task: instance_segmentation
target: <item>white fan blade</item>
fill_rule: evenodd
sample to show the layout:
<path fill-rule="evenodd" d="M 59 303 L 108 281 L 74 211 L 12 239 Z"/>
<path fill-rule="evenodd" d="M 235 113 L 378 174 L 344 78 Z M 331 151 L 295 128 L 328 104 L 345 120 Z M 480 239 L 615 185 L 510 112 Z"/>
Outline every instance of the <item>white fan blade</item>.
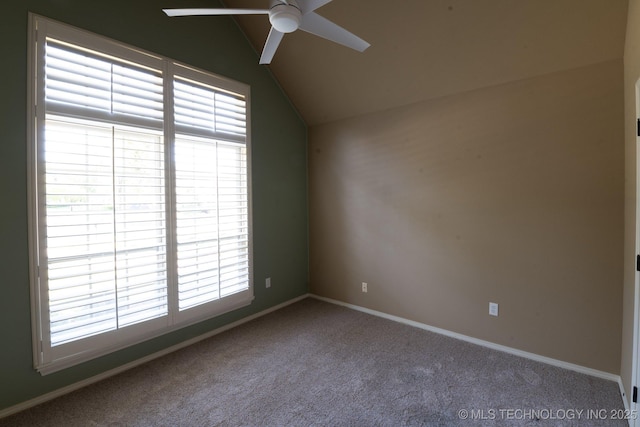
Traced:
<path fill-rule="evenodd" d="M 368 48 L 370 44 L 364 40 L 314 12 L 310 12 L 302 17 L 302 21 L 299 29 L 353 49 L 362 52 Z"/>
<path fill-rule="evenodd" d="M 303 15 L 312 12 L 328 3 L 332 1 L 333 0 L 302 0 L 300 4 L 300 8 Z"/>
<path fill-rule="evenodd" d="M 259 64 L 269 64 L 271 61 L 284 35 L 285 34 L 281 32 L 272 27 L 265 43 L 261 56 Z"/>
<path fill-rule="evenodd" d="M 209 8 L 188 8 L 184 9 L 162 9 L 169 17 L 188 16 L 198 16 L 221 15 L 232 15 L 263 14 L 268 14 L 269 10 L 267 9 L 237 9 L 219 8 L 215 9 Z"/>

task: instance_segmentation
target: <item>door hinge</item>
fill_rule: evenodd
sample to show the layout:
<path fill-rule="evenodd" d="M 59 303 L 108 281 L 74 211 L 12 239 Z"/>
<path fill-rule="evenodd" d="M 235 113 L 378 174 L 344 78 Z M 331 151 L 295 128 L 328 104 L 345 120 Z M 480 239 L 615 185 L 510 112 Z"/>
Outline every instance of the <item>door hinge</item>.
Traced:
<path fill-rule="evenodd" d="M 637 403 L 638 388 L 635 385 L 633 388 L 632 401 L 633 403 Z"/>
<path fill-rule="evenodd" d="M 640 272 L 640 255 L 637 255 L 636 266 L 636 270 Z"/>
<path fill-rule="evenodd" d="M 640 137 L 640 118 L 638 119 L 637 120 L 637 136 Z"/>

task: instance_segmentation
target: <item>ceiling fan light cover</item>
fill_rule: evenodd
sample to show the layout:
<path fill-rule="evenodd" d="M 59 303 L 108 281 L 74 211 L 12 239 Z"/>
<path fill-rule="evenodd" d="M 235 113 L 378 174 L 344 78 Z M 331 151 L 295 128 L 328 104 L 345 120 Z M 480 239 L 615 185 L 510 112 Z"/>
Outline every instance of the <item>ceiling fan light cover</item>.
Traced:
<path fill-rule="evenodd" d="M 269 13 L 269 19 L 273 27 L 277 30 L 283 33 L 290 33 L 298 29 L 302 19 L 302 15 L 299 9 L 292 5 L 280 4 L 272 8 Z"/>

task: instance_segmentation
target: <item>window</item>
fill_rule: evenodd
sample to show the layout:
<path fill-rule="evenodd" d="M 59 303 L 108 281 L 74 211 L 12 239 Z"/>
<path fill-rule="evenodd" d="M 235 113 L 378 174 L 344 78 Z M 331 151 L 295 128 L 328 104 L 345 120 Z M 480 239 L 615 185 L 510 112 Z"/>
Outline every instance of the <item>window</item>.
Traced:
<path fill-rule="evenodd" d="M 45 374 L 249 304 L 253 300 L 250 221 L 248 87 L 32 14 L 31 18 L 30 65 L 31 134 L 29 148 L 29 198 L 35 367 Z"/>

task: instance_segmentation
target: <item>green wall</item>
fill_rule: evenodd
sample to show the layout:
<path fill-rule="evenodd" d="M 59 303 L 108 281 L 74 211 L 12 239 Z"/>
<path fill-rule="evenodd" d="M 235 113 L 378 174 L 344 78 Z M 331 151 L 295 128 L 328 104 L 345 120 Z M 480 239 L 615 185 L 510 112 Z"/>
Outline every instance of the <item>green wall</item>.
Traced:
<path fill-rule="evenodd" d="M 5 0 L 0 18 L 0 51 L 2 58 L 0 69 L 0 217 L 0 346 L 0 411 L 9 407 L 140 358 L 305 293 L 308 286 L 306 127 L 267 69 L 258 65 L 258 56 L 230 17 L 167 18 L 160 10 L 164 7 L 216 7 L 216 1 L 185 0 L 114 0 L 102 1 L 70 0 Z M 251 85 L 252 117 L 252 170 L 255 301 L 248 307 L 54 374 L 42 376 L 32 368 L 27 225 L 27 167 L 26 112 L 28 12 L 32 12 L 112 38 Z M 272 288 L 264 289 L 265 277 L 272 277 Z"/>

